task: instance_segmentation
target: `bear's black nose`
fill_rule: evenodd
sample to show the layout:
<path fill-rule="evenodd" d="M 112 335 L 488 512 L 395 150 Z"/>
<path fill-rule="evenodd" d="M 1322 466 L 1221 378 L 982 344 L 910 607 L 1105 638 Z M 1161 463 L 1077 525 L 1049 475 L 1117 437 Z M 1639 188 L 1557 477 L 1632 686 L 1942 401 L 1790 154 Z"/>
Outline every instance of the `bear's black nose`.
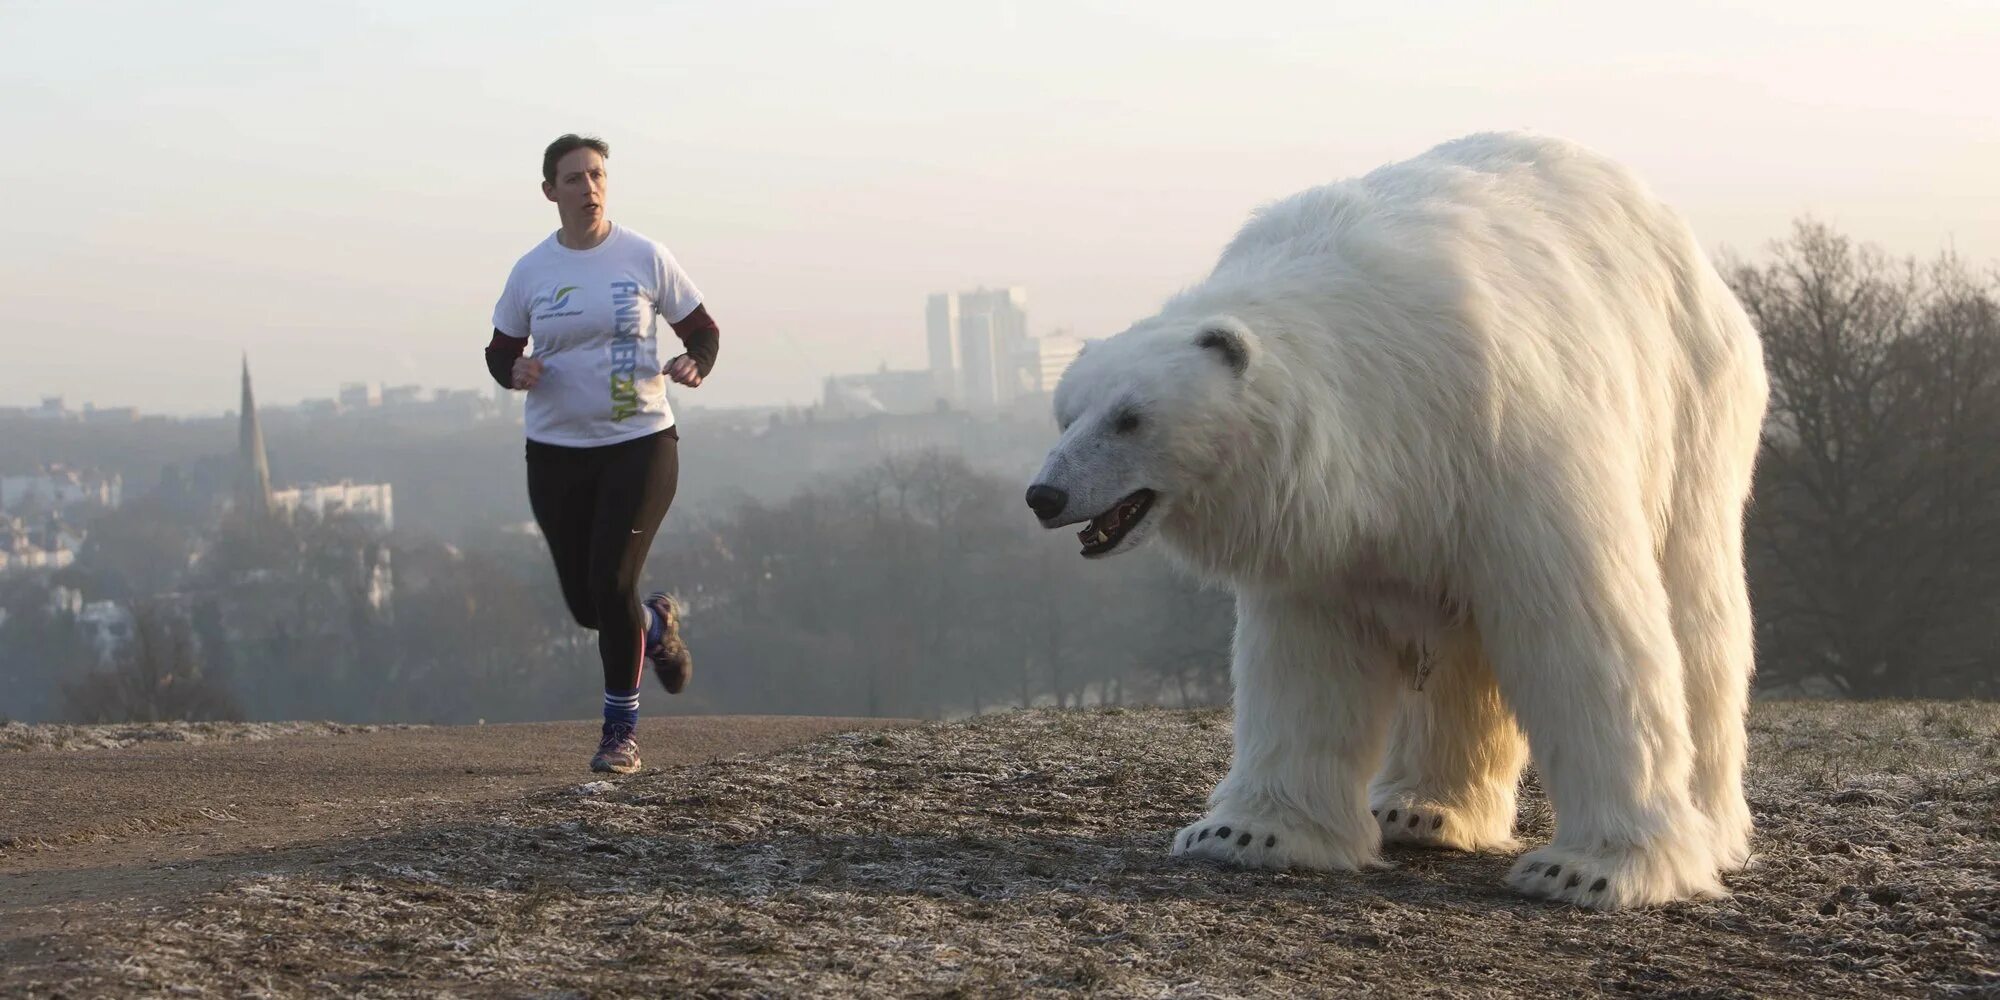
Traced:
<path fill-rule="evenodd" d="M 1038 518 L 1045 521 L 1054 519 L 1061 514 L 1067 503 L 1067 494 L 1062 490 L 1036 483 L 1027 490 L 1026 499 L 1027 504 Z"/>

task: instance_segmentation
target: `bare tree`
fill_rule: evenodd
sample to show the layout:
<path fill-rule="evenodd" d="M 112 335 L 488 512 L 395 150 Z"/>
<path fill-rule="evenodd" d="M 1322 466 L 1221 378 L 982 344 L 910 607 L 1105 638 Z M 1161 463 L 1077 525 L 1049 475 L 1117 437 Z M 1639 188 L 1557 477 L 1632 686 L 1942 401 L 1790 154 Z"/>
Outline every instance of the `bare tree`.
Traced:
<path fill-rule="evenodd" d="M 1763 266 L 1734 265 L 1731 283 L 1762 334 L 1773 393 L 1747 540 L 1759 623 L 1760 669 L 1768 681 L 1823 675 L 1857 697 L 1993 691 L 2000 587 L 1993 567 L 2000 556 L 2000 322 L 1996 322 L 1996 289 L 1947 256 L 1924 269 L 1857 246 L 1824 226 L 1807 222 Z"/>
<path fill-rule="evenodd" d="M 73 721 L 91 723 L 240 720 L 243 716 L 231 694 L 204 673 L 187 625 L 167 608 L 140 607 L 134 611 L 134 636 L 110 670 L 95 671 L 63 684 L 63 700 Z"/>

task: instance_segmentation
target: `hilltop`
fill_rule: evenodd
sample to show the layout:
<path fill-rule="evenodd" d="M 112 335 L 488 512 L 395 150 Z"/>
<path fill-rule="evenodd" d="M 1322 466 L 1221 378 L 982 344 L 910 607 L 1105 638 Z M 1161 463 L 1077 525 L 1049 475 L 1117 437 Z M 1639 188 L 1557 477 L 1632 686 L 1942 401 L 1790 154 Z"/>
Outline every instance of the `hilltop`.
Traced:
<path fill-rule="evenodd" d="M 158 912 L 104 912 L 12 952 L 0 988 L 36 994 L 142 995 L 174 988 L 189 995 L 826 996 L 1500 996 L 1847 997 L 1980 995 L 2000 987 L 2000 706 L 1981 703 L 1763 703 L 1755 707 L 1750 797 L 1759 822 L 1758 859 L 1725 899 L 1622 914 L 1587 913 L 1519 898 L 1500 887 L 1508 858 L 1397 849 L 1387 869 L 1358 875 L 1238 871 L 1166 859 L 1166 837 L 1193 815 L 1230 756 L 1227 713 L 1124 709 L 1016 712 L 954 723 L 837 732 L 771 752 L 703 760 L 610 782 L 573 781 L 479 803 L 449 817 L 413 816 L 322 853 L 247 854 L 210 888 Z M 1550 814 L 1531 776 L 1522 799 L 1522 840 L 1547 837 Z M 363 746 L 383 732 L 325 736 Z M 14 849 L 0 874 L 33 856 Z"/>

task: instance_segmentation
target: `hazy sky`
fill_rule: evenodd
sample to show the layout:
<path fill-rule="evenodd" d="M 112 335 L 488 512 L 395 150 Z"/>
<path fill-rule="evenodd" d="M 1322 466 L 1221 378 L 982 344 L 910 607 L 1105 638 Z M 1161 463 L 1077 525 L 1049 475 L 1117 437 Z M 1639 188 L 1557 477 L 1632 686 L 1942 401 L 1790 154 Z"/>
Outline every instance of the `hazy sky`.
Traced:
<path fill-rule="evenodd" d="M 1026 285 L 1032 332 L 1112 333 L 1203 272 L 1251 207 L 1302 187 L 1355 174 L 1473 130 L 1523 127 L 1575 138 L 1627 161 L 1690 217 L 1705 245 L 1755 254 L 1805 212 L 1897 253 L 1929 255 L 1949 244 L 1979 263 L 2000 261 L 2000 5 L 1989 2 L 1493 3 L 838 3 L 150 3 L 0 1 L 0 305 L 0 406 L 32 403 L 43 393 L 152 411 L 214 413 L 233 406 L 238 352 L 249 350 L 262 402 L 329 396 L 346 379 L 466 387 L 488 386 L 481 359 L 493 303 L 510 264 L 557 223 L 538 190 L 540 148 L 561 131 L 599 132 L 612 144 L 610 216 L 669 245 L 702 289 L 724 333 L 719 368 L 689 401 L 716 405 L 813 400 L 826 372 L 921 366 L 924 294 L 979 285 Z"/>

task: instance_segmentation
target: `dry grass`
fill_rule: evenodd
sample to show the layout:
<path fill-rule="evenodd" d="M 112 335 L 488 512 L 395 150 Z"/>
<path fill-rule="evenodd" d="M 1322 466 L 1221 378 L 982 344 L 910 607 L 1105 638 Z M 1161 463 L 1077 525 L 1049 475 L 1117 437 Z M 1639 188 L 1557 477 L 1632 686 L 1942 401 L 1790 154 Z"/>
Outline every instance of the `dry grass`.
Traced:
<path fill-rule="evenodd" d="M 331 870 L 267 874 L 231 886 L 172 919 L 93 929 L 89 957 L 59 973 L 72 995 L 615 996 L 1474 996 L 1845 997 L 1994 995 L 2000 918 L 2000 705 L 1767 703 L 1756 707 L 1751 799 L 1759 820 L 1759 859 L 1727 900 L 1600 915 L 1517 898 L 1499 886 L 1507 858 L 1391 851 L 1392 868 L 1363 875 L 1247 872 L 1165 858 L 1167 835 L 1194 815 L 1230 757 L 1226 714 L 1151 711 L 1017 713 L 956 724 L 833 737 L 777 755 L 582 786 L 500 807 L 475 824 L 415 831 L 374 842 Z M 1547 807 L 1531 780 L 1523 804 L 1524 840 L 1548 836 Z M 52 992 L 58 984 L 0 974 L 0 987 Z"/>

